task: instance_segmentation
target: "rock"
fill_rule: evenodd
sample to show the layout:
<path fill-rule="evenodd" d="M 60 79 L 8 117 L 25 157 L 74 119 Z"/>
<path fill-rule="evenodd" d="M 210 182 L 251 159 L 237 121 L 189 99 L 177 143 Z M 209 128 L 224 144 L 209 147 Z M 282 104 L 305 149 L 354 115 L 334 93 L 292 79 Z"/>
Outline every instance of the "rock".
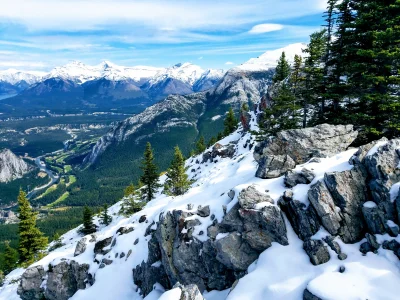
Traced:
<path fill-rule="evenodd" d="M 399 226 L 393 222 L 391 221 L 387 221 L 386 226 L 386 230 L 389 234 L 389 235 L 393 237 L 397 237 L 399 233 Z"/>
<path fill-rule="evenodd" d="M 369 151 L 373 148 L 376 144 L 381 143 L 387 142 L 389 140 L 388 139 L 384 137 L 379 140 L 375 141 L 374 141 L 370 143 L 359 147 L 358 151 L 350 158 L 349 163 L 353 165 L 359 164 L 363 163 L 364 159 Z"/>
<path fill-rule="evenodd" d="M 335 238 L 331 236 L 327 236 L 327 237 L 323 239 L 333 251 L 337 254 L 341 254 L 341 250 L 340 245 L 333 239 Z"/>
<path fill-rule="evenodd" d="M 43 266 L 39 265 L 34 267 L 29 268 L 22 274 L 20 283 L 17 290 L 17 294 L 19 295 L 22 300 L 39 300 L 43 299 L 43 288 L 41 287 L 43 279 L 45 272 Z"/>
<path fill-rule="evenodd" d="M 315 127 L 300 129 L 295 129 L 278 132 L 276 137 L 268 139 L 258 144 L 254 151 L 254 158 L 259 162 L 264 157 L 272 155 L 289 155 L 296 164 L 302 164 L 314 157 L 319 157 L 319 158 L 332 156 L 347 149 L 350 144 L 354 141 L 358 134 L 356 130 L 355 132 L 352 125 L 334 125 L 322 124 Z"/>
<path fill-rule="evenodd" d="M 181 285 L 178 281 L 177 285 L 176 283 L 173 288 L 177 288 L 181 289 L 181 295 L 179 299 L 182 300 L 204 300 L 204 299 L 200 291 L 197 286 L 198 285 L 192 284 L 190 284 L 186 286 Z"/>
<path fill-rule="evenodd" d="M 383 249 L 389 250 L 393 251 L 393 252 L 400 260 L 400 245 L 397 241 L 393 239 L 394 240 L 388 241 L 384 241 L 382 245 Z"/>
<path fill-rule="evenodd" d="M 90 238 L 89 242 L 96 242 L 96 235 L 92 234 L 91 236 L 90 234 Z"/>
<path fill-rule="evenodd" d="M 364 219 L 368 228 L 368 231 L 372 233 L 373 234 L 384 234 L 386 231 L 386 223 L 385 216 L 383 212 L 378 206 L 368 206 L 364 205 L 362 208 Z"/>
<path fill-rule="evenodd" d="M 251 115 L 248 111 L 242 110 L 241 111 L 240 116 L 240 120 L 244 131 L 246 132 L 250 130 L 250 125 Z"/>
<path fill-rule="evenodd" d="M 125 253 L 123 252 L 121 252 L 119 256 L 120 259 L 124 257 L 125 257 Z"/>
<path fill-rule="evenodd" d="M 209 226 L 207 229 L 207 234 L 211 239 L 215 239 L 219 232 L 219 228 L 216 226 Z"/>
<path fill-rule="evenodd" d="M 305 241 L 303 245 L 303 248 L 307 254 L 310 258 L 311 263 L 314 265 L 319 265 L 327 262 L 330 260 L 330 256 L 329 252 L 327 248 L 321 240 L 314 240 L 308 239 L 310 240 Z"/>
<path fill-rule="evenodd" d="M 285 174 L 284 183 L 286 187 L 292 188 L 295 186 L 299 184 L 308 184 L 312 182 L 315 177 L 315 175 L 310 171 L 304 168 L 303 168 L 300 173 L 295 172 L 291 170 L 287 171 Z"/>
<path fill-rule="evenodd" d="M 219 225 L 218 225 L 222 232 L 234 232 L 232 231 L 242 232 L 243 230 L 243 222 L 239 214 L 239 212 L 240 204 L 238 203 L 231 208 L 229 212 L 227 212 L 222 221 Z"/>
<path fill-rule="evenodd" d="M 364 167 L 356 165 L 353 169 L 341 172 L 326 173 L 324 177 L 324 181 L 331 195 L 336 206 L 340 208 L 341 227 L 339 234 L 345 243 L 353 243 L 359 241 L 363 238 L 365 227 L 362 211 L 362 206 L 368 197 L 368 192 L 366 184 L 367 177 L 367 173 Z"/>
<path fill-rule="evenodd" d="M 336 210 L 336 207 L 333 199 L 324 182 L 319 181 L 311 186 L 308 192 L 308 198 L 311 204 L 314 208 L 321 221 L 322 224 L 328 232 L 332 235 L 337 235 L 340 228 L 341 218 L 339 214 Z"/>
<path fill-rule="evenodd" d="M 216 259 L 229 268 L 238 271 L 243 271 L 247 270 L 248 266 L 256 260 L 258 256 L 257 252 L 251 249 L 249 245 L 245 243 L 239 234 L 235 233 L 231 233 L 225 237 L 216 241 L 215 244 L 217 251 Z"/>
<path fill-rule="evenodd" d="M 139 223 L 141 223 L 145 222 L 147 218 L 146 215 L 142 215 L 139 219 Z"/>
<path fill-rule="evenodd" d="M 373 200 L 378 206 L 379 210 L 383 212 L 385 220 L 386 219 L 395 220 L 397 216 L 395 208 L 395 204 L 391 202 L 390 190 L 382 181 L 378 179 L 374 179 L 369 182 L 369 187 Z"/>
<path fill-rule="evenodd" d="M 132 253 L 132 249 L 130 249 L 127 254 L 125 261 L 127 261 L 127 260 L 131 254 Z"/>
<path fill-rule="evenodd" d="M 367 241 L 371 246 L 372 248 L 376 250 L 379 249 L 380 245 L 377 241 L 376 237 L 375 236 L 370 234 L 371 233 L 366 233 L 366 234 L 365 238 L 366 236 Z"/>
<path fill-rule="evenodd" d="M 235 191 L 234 190 L 230 190 L 228 193 L 228 197 L 232 200 L 234 199 L 235 195 Z"/>
<path fill-rule="evenodd" d="M 152 229 L 153 225 L 155 225 L 155 224 L 154 220 L 146 229 L 144 237 L 145 235 L 145 237 L 153 233 L 154 231 L 155 233 L 155 229 Z"/>
<path fill-rule="evenodd" d="M 269 203 L 274 204 L 274 202 L 272 198 L 268 195 L 262 193 L 258 191 L 255 187 L 255 186 L 252 185 L 242 190 L 239 194 L 238 200 L 241 207 L 247 209 L 254 209 L 258 203 L 266 202 Z"/>
<path fill-rule="evenodd" d="M 276 178 L 281 176 L 285 174 L 289 170 L 295 168 L 296 164 L 292 158 L 288 155 L 268 155 L 270 156 L 265 156 L 261 158 L 258 162 L 258 168 L 256 172 L 256 177 L 264 179 Z"/>
<path fill-rule="evenodd" d="M 153 286 L 157 283 L 161 284 L 165 289 L 171 288 L 168 278 L 165 272 L 164 268 L 161 264 L 158 266 L 153 265 L 149 265 L 143 261 L 142 264 L 137 266 L 133 271 L 133 276 L 135 285 L 139 286 L 143 296 L 147 296 L 153 289 Z"/>
<path fill-rule="evenodd" d="M 341 260 L 343 260 L 347 259 L 347 255 L 344 253 L 339 253 L 338 255 L 338 259 Z"/>
<path fill-rule="evenodd" d="M 236 151 L 236 146 L 234 143 L 230 143 L 227 145 L 223 145 L 219 143 L 216 143 L 213 147 L 211 151 L 208 151 L 203 154 L 203 158 L 202 162 L 204 163 L 208 161 L 212 161 L 217 157 L 225 158 L 230 157 L 231 159 L 234 155 Z"/>
<path fill-rule="evenodd" d="M 88 275 L 89 265 L 87 264 L 83 264 L 81 265 L 74 261 L 69 262 L 64 261 L 53 267 L 52 271 L 48 273 L 46 288 L 44 295 L 46 299 L 51 300 L 66 300 L 73 296 L 79 289 L 86 289 L 86 283 L 89 282 L 89 273 Z"/>
<path fill-rule="evenodd" d="M 112 264 L 113 262 L 114 261 L 106 258 L 103 258 L 102 261 L 103 264 L 108 265 Z"/>
<path fill-rule="evenodd" d="M 96 242 L 94 249 L 94 253 L 96 254 L 100 254 L 105 255 L 112 250 L 110 249 L 103 250 L 107 247 L 110 246 L 113 238 L 111 237 L 104 239 L 100 241 Z"/>
<path fill-rule="evenodd" d="M 193 209 L 194 205 L 192 204 L 187 204 L 187 208 L 189 211 Z"/>
<path fill-rule="evenodd" d="M 106 265 L 103 263 L 101 263 L 99 267 L 99 269 L 105 268 Z"/>
<path fill-rule="evenodd" d="M 308 289 L 305 289 L 303 295 L 303 300 L 324 300 L 314 295 L 310 292 L 309 293 Z"/>
<path fill-rule="evenodd" d="M 137 245 L 139 241 L 139 238 L 138 238 L 134 241 L 134 245 Z"/>
<path fill-rule="evenodd" d="M 368 254 L 366 253 L 371 252 L 377 251 L 367 242 L 365 242 L 361 244 L 360 247 L 359 251 L 364 254 Z"/>
<path fill-rule="evenodd" d="M 210 208 L 207 204 L 207 206 L 201 207 L 198 208 L 197 213 L 200 217 L 206 217 L 210 216 Z"/>
<path fill-rule="evenodd" d="M 340 266 L 339 271 L 340 273 L 344 273 L 345 271 L 345 267 L 344 266 Z"/>
<path fill-rule="evenodd" d="M 118 234 L 122 235 L 127 234 L 134 231 L 134 228 L 132 227 L 121 227 L 115 232 Z"/>
<path fill-rule="evenodd" d="M 294 230 L 301 240 L 305 240 L 317 233 L 320 227 L 320 223 L 317 215 L 315 210 L 312 205 L 306 206 L 305 204 L 297 200 L 293 200 L 293 194 L 291 190 L 287 190 L 282 197 L 278 201 L 279 206 L 286 215 Z"/>
<path fill-rule="evenodd" d="M 79 240 L 76 246 L 74 253 L 74 257 L 75 257 L 85 252 L 86 248 L 86 242 L 87 238 L 85 237 L 83 237 L 83 238 Z"/>
<path fill-rule="evenodd" d="M 116 244 L 117 239 L 115 237 L 112 241 L 111 246 L 111 248 L 115 246 Z"/>

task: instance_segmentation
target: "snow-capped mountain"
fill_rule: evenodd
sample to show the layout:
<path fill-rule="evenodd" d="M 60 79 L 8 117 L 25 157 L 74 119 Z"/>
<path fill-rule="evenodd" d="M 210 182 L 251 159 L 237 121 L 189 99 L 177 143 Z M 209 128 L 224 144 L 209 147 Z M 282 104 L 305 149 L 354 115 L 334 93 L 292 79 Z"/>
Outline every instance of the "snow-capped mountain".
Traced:
<path fill-rule="evenodd" d="M 46 74 L 45 72 L 33 71 L 22 71 L 14 69 L 7 69 L 9 70 L 4 70 L 0 71 L 0 81 L 6 82 L 15 85 L 23 81 L 30 85 L 34 83 L 39 81 Z"/>
<path fill-rule="evenodd" d="M 207 69 L 193 85 L 193 91 L 195 92 L 199 92 L 207 90 L 215 86 L 223 77 L 225 73 L 225 71 L 221 69 Z"/>
<path fill-rule="evenodd" d="M 271 69 L 276 67 L 277 62 L 283 51 L 284 51 L 289 62 L 292 63 L 296 54 L 303 56 L 302 49 L 306 49 L 306 44 L 300 43 L 295 43 L 279 49 L 266 51 L 266 52 L 257 58 L 253 58 L 235 68 L 240 70 L 249 71 L 259 71 Z"/>
<path fill-rule="evenodd" d="M 0 150 L 0 182 L 8 182 L 21 177 L 27 173 L 32 169 L 24 160 L 16 156 L 14 153 L 7 149 L 2 149 L 4 150 Z"/>
<path fill-rule="evenodd" d="M 204 71 L 201 67 L 190 63 L 180 63 L 159 72 L 152 78 L 149 81 L 149 86 L 153 86 L 158 84 L 163 81 L 170 78 L 178 80 L 182 82 L 191 86 L 201 77 Z"/>

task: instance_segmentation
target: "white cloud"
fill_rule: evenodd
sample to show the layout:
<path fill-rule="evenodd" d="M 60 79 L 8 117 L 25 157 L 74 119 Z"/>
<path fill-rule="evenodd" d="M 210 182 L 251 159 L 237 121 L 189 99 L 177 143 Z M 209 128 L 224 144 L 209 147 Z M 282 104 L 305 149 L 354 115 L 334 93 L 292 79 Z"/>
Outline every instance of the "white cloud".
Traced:
<path fill-rule="evenodd" d="M 260 25 L 253 26 L 251 30 L 248 32 L 251 34 L 259 34 L 276 31 L 282 30 L 284 27 L 283 25 L 279 24 L 258 24 Z"/>
<path fill-rule="evenodd" d="M 226 65 L 233 65 L 234 63 L 229 61 L 224 64 Z"/>

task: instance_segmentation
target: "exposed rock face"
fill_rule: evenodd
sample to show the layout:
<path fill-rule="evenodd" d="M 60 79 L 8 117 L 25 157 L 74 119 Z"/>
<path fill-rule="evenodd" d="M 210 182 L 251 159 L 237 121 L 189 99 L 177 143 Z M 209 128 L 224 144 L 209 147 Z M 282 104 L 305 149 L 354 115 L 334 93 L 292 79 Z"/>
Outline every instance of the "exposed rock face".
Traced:
<path fill-rule="evenodd" d="M 73 296 L 78 289 L 86 289 L 86 283 L 89 283 L 89 273 L 88 275 L 89 265 L 85 264 L 79 265 L 76 261 L 72 261 L 69 263 L 64 261 L 53 267 L 52 272 L 48 272 L 47 287 L 44 294 L 46 299 L 53 300 L 66 300 Z"/>
<path fill-rule="evenodd" d="M 334 155 L 346 149 L 354 141 L 358 134 L 355 130 L 354 132 L 352 125 L 334 125 L 323 124 L 310 128 L 288 130 L 279 132 L 276 137 L 268 139 L 256 146 L 254 154 L 255 159 L 259 162 L 264 156 L 289 155 L 296 164 L 304 163 L 313 157 L 326 157 Z"/>
<path fill-rule="evenodd" d="M 86 248 L 86 239 L 87 241 L 86 237 L 84 237 L 80 240 L 79 240 L 76 246 L 74 253 L 74 257 L 75 257 L 85 252 Z"/>
<path fill-rule="evenodd" d="M 329 252 L 327 248 L 321 240 L 314 240 L 308 239 L 310 240 L 305 241 L 303 245 L 303 248 L 307 254 L 310 258 L 310 260 L 313 265 L 317 265 L 325 263 L 329 261 L 330 260 L 330 256 Z"/>
<path fill-rule="evenodd" d="M 181 290 L 181 295 L 179 299 L 182 300 L 204 300 L 204 299 L 200 291 L 196 285 L 192 284 L 185 286 L 184 286 L 179 283 L 178 283 L 173 287 L 176 288 L 180 288 Z"/>
<path fill-rule="evenodd" d="M 18 295 L 20 296 L 22 300 L 41 300 L 43 297 L 43 290 L 41 286 L 45 272 L 43 266 L 36 266 L 26 270 L 22 275 L 20 284 L 17 291 Z"/>
<path fill-rule="evenodd" d="M 234 143 L 230 143 L 227 145 L 222 145 L 218 143 L 216 143 L 213 147 L 211 151 L 205 152 L 203 155 L 203 163 L 208 161 L 210 160 L 212 161 L 217 157 L 225 158 L 228 157 L 232 158 L 234 155 L 236 151 L 236 146 Z"/>
<path fill-rule="evenodd" d="M 270 155 L 262 157 L 258 160 L 259 165 L 256 173 L 256 177 L 263 178 L 263 179 L 276 178 L 281 176 L 289 170 L 294 168 L 296 164 L 292 158 L 288 155 Z"/>
<path fill-rule="evenodd" d="M 214 221 L 214 225 L 210 226 L 208 230 L 210 237 L 206 242 L 202 242 L 192 235 L 192 228 L 200 224 L 191 220 L 184 220 L 194 214 L 181 211 L 174 211 L 161 215 L 156 231 L 149 243 L 149 259 L 133 270 L 135 284 L 140 288 L 145 296 L 152 290 L 153 283 L 160 282 L 164 287 L 169 288 L 179 282 L 186 285 L 191 284 L 196 284 L 200 291 L 213 289 L 222 290 L 232 286 L 235 281 L 245 275 L 248 266 L 256 260 L 261 252 L 270 247 L 272 242 L 277 242 L 283 245 L 288 245 L 285 224 L 280 209 L 276 206 L 269 204 L 261 209 L 249 209 L 243 207 L 238 203 L 227 213 L 221 223 Z M 240 193 L 247 198 L 250 195 L 263 199 L 267 197 L 250 187 Z M 254 202 L 242 202 L 245 207 L 253 206 Z M 222 238 L 215 239 L 218 234 L 225 234 Z"/>
<path fill-rule="evenodd" d="M 274 202 L 272 198 L 268 195 L 264 194 L 260 192 L 253 186 L 249 186 L 249 187 L 240 192 L 239 197 L 238 196 L 239 203 L 242 208 L 251 209 L 255 208 L 255 206 L 259 203 L 265 202 L 273 204 Z"/>
<path fill-rule="evenodd" d="M 4 150 L 0 150 L 0 182 L 8 182 L 21 177 L 32 170 L 34 168 L 29 165 L 21 158 L 16 156 L 14 153 L 7 149 L 2 149 Z"/>
<path fill-rule="evenodd" d="M 302 169 L 300 173 L 298 173 L 291 171 L 286 172 L 285 176 L 284 181 L 285 186 L 292 188 L 298 184 L 308 184 L 312 182 L 315 177 L 315 176 L 311 171 L 306 169 Z"/>
<path fill-rule="evenodd" d="M 108 253 L 111 250 L 109 249 L 104 249 L 111 245 L 112 241 L 112 237 L 111 237 L 104 239 L 100 241 L 96 242 L 94 249 L 94 253 L 96 254 L 100 254 L 104 255 Z"/>
<path fill-rule="evenodd" d="M 370 232 L 374 234 L 382 234 L 386 233 L 386 221 L 384 213 L 378 206 L 370 207 L 365 207 L 365 205 L 362 209 L 363 215 L 366 222 L 367 227 L 369 231 Z"/>

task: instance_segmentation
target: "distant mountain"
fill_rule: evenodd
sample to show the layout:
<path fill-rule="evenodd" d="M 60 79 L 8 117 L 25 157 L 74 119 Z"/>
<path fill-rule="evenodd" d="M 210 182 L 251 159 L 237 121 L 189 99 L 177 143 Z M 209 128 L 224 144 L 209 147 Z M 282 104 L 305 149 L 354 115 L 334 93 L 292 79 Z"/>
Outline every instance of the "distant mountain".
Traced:
<path fill-rule="evenodd" d="M 28 87 L 32 84 L 39 81 L 45 73 L 41 72 L 33 72 L 35 71 L 29 72 L 21 71 L 13 69 L 6 70 L 0 71 L 0 95 L 4 95 L 17 94 L 22 91 Z"/>
<path fill-rule="evenodd" d="M 2 149 L 4 150 L 0 150 L 0 182 L 8 182 L 21 177 L 33 169 L 33 168 L 29 165 L 22 159 L 16 156 L 14 153 L 7 149 Z"/>
<path fill-rule="evenodd" d="M 225 71 L 223 70 L 207 69 L 193 85 L 193 90 L 194 92 L 198 92 L 205 91 L 210 89 L 219 83 L 223 77 L 225 73 Z"/>

